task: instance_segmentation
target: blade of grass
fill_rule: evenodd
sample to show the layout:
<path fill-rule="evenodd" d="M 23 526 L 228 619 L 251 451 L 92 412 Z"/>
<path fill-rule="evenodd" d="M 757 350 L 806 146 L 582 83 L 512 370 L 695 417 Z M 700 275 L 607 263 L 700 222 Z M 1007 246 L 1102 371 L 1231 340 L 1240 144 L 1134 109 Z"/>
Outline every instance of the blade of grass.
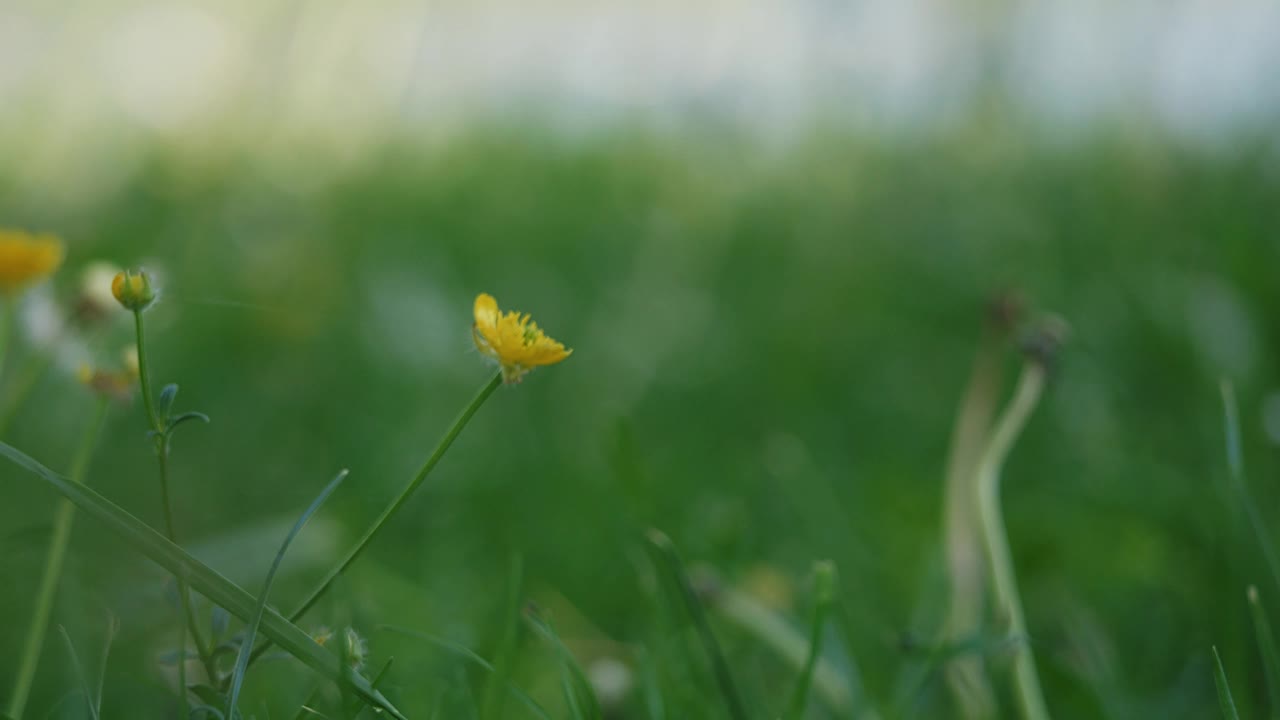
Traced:
<path fill-rule="evenodd" d="M 647 531 L 648 547 L 661 571 L 665 571 L 669 582 L 673 584 L 693 623 L 711 663 L 716 679 L 732 720 L 747 720 L 748 715 L 734 682 L 725 656 L 711 629 L 706 613 L 689 579 L 682 560 L 669 537 L 654 528 Z"/>
<path fill-rule="evenodd" d="M 1231 693 L 1223 665 L 1215 645 L 1212 649 L 1215 668 L 1214 678 L 1221 712 L 1225 720 L 1239 720 L 1239 716 Z"/>
<path fill-rule="evenodd" d="M 1277 650 L 1275 639 L 1264 609 L 1261 604 L 1260 597 L 1256 587 L 1251 585 L 1247 590 L 1247 596 L 1252 616 L 1259 651 L 1262 657 L 1270 707 L 1270 717 L 1274 720 L 1280 717 L 1280 654 Z"/>
<path fill-rule="evenodd" d="M 71 639 L 64 626 L 59 625 L 58 629 L 62 637 L 70 658 L 72 668 L 77 681 L 80 685 L 92 720 L 100 720 L 100 714 L 94 702 L 94 697 Z"/>
<path fill-rule="evenodd" d="M 808 654 L 802 667 L 792 694 L 788 712 L 784 717 L 790 720 L 800 720 L 803 716 L 818 659 L 821 653 L 821 642 L 827 614 L 833 601 L 835 592 L 835 567 L 829 560 L 815 564 L 814 571 L 815 604 L 811 622 Z"/>
<path fill-rule="evenodd" d="M 522 577 L 522 558 L 517 554 L 512 560 L 509 573 L 507 602 L 503 607 L 502 635 L 494 655 L 493 672 L 489 674 L 485 687 L 481 709 L 481 720 L 499 720 L 503 715 L 506 693 L 504 692 L 515 653 L 518 639 Z"/>
<path fill-rule="evenodd" d="M 525 612 L 525 618 L 537 634 L 550 644 L 556 653 L 561 669 L 562 690 L 569 705 L 573 718 L 583 720 L 600 720 L 603 715 L 593 688 L 571 652 L 563 642 L 549 620 L 540 615 L 536 608 L 529 606 Z"/>
<path fill-rule="evenodd" d="M 0 454 L 40 479 L 51 488 L 76 504 L 80 509 L 101 522 L 140 552 L 177 577 L 185 574 L 193 587 L 214 603 L 220 605 L 244 622 L 251 622 L 257 604 L 254 597 L 168 540 L 155 530 L 85 485 L 72 483 L 7 443 L 0 442 Z M 341 666 L 337 658 L 316 644 L 309 635 L 269 607 L 265 612 L 260 627 L 263 635 L 316 672 L 351 686 L 360 697 L 384 710 L 393 717 L 403 720 L 403 714 L 369 685 L 365 679 Z"/>
<path fill-rule="evenodd" d="M 65 558 L 70 544 L 75 512 L 74 506 L 66 500 L 60 500 L 57 504 L 52 537 L 49 544 L 42 576 L 38 587 L 35 608 L 27 633 L 7 712 L 15 716 L 22 716 L 38 666 L 40 657 L 56 598 Z M 75 454 L 70 471 L 70 479 L 74 482 L 82 482 L 108 410 L 110 400 L 103 398 L 99 401 L 94 417 L 86 428 Z"/>
<path fill-rule="evenodd" d="M 338 563 L 333 566 L 303 601 L 288 617 L 290 622 L 297 622 L 330 588 L 333 584 L 364 551 L 381 530 L 399 511 L 428 476 L 482 405 L 502 382 L 502 374 L 498 372 L 480 388 L 443 436 L 432 453 L 412 479 L 372 523 Z M 263 643 L 250 658 L 251 663 L 267 651 L 271 643 Z"/>
<path fill-rule="evenodd" d="M 1233 386 L 1230 381 L 1224 379 L 1219 382 L 1224 412 L 1224 428 L 1228 468 L 1233 489 L 1238 496 L 1238 500 L 1245 511 L 1256 541 L 1263 555 L 1277 590 L 1280 591 L 1280 559 L 1277 555 L 1274 542 L 1270 535 L 1249 489 L 1244 470 L 1238 407 Z"/>
<path fill-rule="evenodd" d="M 350 471 L 343 468 L 322 490 L 298 519 L 283 541 L 269 569 L 254 612 L 254 616 L 247 626 L 234 668 L 225 716 L 231 717 L 235 715 L 237 703 L 247 669 L 248 662 L 267 603 L 274 577 L 291 543 L 310 519 L 345 479 Z"/>
<path fill-rule="evenodd" d="M 114 614 L 108 613 L 108 619 L 106 636 L 100 658 L 98 679 L 93 703 L 100 713 L 105 683 L 106 668 L 111 648 L 120 626 L 119 620 Z"/>
<path fill-rule="evenodd" d="M 433 635 L 397 626 L 387 625 L 381 625 L 376 629 L 427 642 L 436 647 L 474 664 L 489 673 L 495 672 L 495 667 L 481 656 L 465 646 L 455 642 Z M 529 696 L 514 685 L 508 682 L 506 686 L 508 693 L 528 709 L 535 716 L 542 720 L 551 720 L 550 714 Z"/>

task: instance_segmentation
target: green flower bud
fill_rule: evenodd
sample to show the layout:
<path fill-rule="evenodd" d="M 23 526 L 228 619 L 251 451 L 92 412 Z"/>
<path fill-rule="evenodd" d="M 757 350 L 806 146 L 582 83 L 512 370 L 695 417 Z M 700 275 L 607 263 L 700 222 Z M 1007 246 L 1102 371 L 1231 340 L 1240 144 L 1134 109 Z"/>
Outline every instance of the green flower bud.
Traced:
<path fill-rule="evenodd" d="M 155 299 L 155 293 L 151 285 L 148 275 L 144 271 L 132 272 L 127 270 L 116 275 L 111 286 L 112 295 L 126 309 L 137 312 L 147 308 Z"/>

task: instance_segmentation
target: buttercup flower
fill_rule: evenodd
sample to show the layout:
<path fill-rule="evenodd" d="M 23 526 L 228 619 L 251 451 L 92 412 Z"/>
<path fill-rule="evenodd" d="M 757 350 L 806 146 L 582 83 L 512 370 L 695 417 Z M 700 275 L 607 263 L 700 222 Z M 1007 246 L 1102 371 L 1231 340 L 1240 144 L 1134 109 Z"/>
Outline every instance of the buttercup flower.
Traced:
<path fill-rule="evenodd" d="M 116 275 L 111 284 L 111 291 L 116 300 L 127 309 L 135 312 L 145 309 L 155 300 L 155 294 L 146 271 L 140 271 L 136 274 L 127 270 Z"/>
<path fill-rule="evenodd" d="M 483 293 L 476 297 L 474 308 L 473 340 L 480 352 L 498 363 L 505 383 L 518 383 L 526 373 L 538 366 L 555 364 L 567 358 L 572 352 L 562 344 L 545 335 L 529 315 L 511 311 L 504 313 L 500 312 L 496 299 L 491 295 Z"/>
<path fill-rule="evenodd" d="M 13 295 L 28 286 L 46 278 L 60 266 L 64 258 L 64 247 L 60 240 L 50 235 L 33 235 L 20 231 L 0 230 L 0 295 Z"/>
<path fill-rule="evenodd" d="M 139 379 L 136 348 L 129 347 L 122 352 L 123 368 L 112 370 L 94 367 L 86 363 L 81 365 L 77 373 L 80 382 L 97 393 L 120 401 L 129 400 Z"/>

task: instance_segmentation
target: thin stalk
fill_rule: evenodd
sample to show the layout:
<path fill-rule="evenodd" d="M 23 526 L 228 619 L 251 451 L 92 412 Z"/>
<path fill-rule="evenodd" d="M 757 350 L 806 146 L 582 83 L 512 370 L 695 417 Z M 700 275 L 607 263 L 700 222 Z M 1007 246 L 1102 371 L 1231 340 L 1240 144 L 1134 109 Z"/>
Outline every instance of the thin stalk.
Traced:
<path fill-rule="evenodd" d="M 501 383 L 502 373 L 496 373 L 493 377 L 483 385 L 455 420 L 421 468 L 400 493 L 379 515 L 343 557 L 323 578 L 296 609 L 289 616 L 289 620 L 296 623 L 329 589 L 332 585 L 363 552 L 389 520 L 401 509 L 438 463 L 474 415 Z M 271 644 L 265 641 L 250 658 L 251 663 L 263 654 Z"/>
<path fill-rule="evenodd" d="M 15 323 L 17 302 L 15 297 L 0 294 L 0 380 L 3 379 L 8 347 L 11 339 L 13 327 Z"/>
<path fill-rule="evenodd" d="M 168 460 L 170 445 L 166 430 L 157 411 L 152 393 L 142 310 L 134 311 L 140 386 L 146 412 L 151 429 L 158 465 L 162 503 L 166 526 L 166 536 L 174 545 L 178 543 L 170 496 L 169 469 Z M 187 705 L 186 662 L 186 641 L 188 632 L 192 637 L 197 653 L 211 682 L 217 682 L 218 677 L 215 663 L 201 636 L 190 599 L 190 592 L 185 577 L 179 573 L 176 577 L 182 610 L 177 665 L 179 679 L 181 706 L 185 718 Z"/>
<path fill-rule="evenodd" d="M 999 503 L 999 487 L 1001 468 L 1013 445 L 1039 400 L 1045 384 L 1046 370 L 1041 362 L 1032 360 L 1024 367 L 1012 400 L 1000 418 L 979 464 L 977 489 L 980 524 L 993 577 L 993 587 L 997 610 L 1008 622 L 1007 637 L 1013 642 L 1015 685 L 1024 720 L 1048 720 L 1049 716 L 1040 685 L 1017 585 L 1013 562 Z"/>
<path fill-rule="evenodd" d="M 985 571 L 982 544 L 974 502 L 977 465 L 997 408 L 998 397 L 1004 374 L 1003 351 L 1009 323 L 1004 314 L 989 312 L 979 343 L 972 369 L 951 437 L 945 480 L 944 524 L 945 552 L 949 593 L 947 615 L 938 641 L 942 645 L 953 644 L 976 636 L 980 630 L 985 597 L 984 588 Z M 947 663 L 946 678 L 962 717 L 975 720 L 994 714 L 995 700 L 981 655 L 956 656 Z"/>
<path fill-rule="evenodd" d="M 802 720 L 807 703 L 810 687 L 813 683 L 815 667 L 821 654 L 822 635 L 827 615 L 834 598 L 835 588 L 835 567 L 830 561 L 824 561 L 815 565 L 815 603 L 810 628 L 808 651 L 792 694 L 788 712 L 784 717 L 790 720 Z"/>
<path fill-rule="evenodd" d="M 13 383 L 0 406 L 0 437 L 4 434 L 17 411 L 21 408 L 24 402 L 41 378 L 53 363 L 53 355 L 43 354 L 38 354 L 25 363 L 22 368 L 16 372 Z"/>
<path fill-rule="evenodd" d="M 1224 379 L 1219 382 L 1224 412 L 1224 429 L 1228 466 L 1232 487 L 1237 494 L 1238 500 L 1245 511 L 1249 524 L 1278 591 L 1280 591 L 1280 559 L 1277 555 L 1274 542 L 1260 513 L 1258 506 L 1251 493 L 1245 476 L 1238 407 L 1233 386 L 1230 381 Z"/>
<path fill-rule="evenodd" d="M 27 634 L 7 713 L 15 719 L 22 716 L 36 672 L 54 603 L 74 520 L 75 506 L 67 499 L 60 499 L 57 506 L 52 537 L 38 591 L 35 609 Z M 99 398 L 96 412 L 86 429 L 74 456 L 69 478 L 73 483 L 82 483 L 95 445 L 108 409 L 109 399 Z"/>
<path fill-rule="evenodd" d="M 684 604 L 707 655 L 730 717 L 734 720 L 747 720 L 749 715 L 736 687 L 727 659 L 712 630 L 704 607 L 690 581 L 682 560 L 673 543 L 665 534 L 652 528 L 647 534 L 648 546 L 656 554 L 659 570 L 664 570 Z"/>

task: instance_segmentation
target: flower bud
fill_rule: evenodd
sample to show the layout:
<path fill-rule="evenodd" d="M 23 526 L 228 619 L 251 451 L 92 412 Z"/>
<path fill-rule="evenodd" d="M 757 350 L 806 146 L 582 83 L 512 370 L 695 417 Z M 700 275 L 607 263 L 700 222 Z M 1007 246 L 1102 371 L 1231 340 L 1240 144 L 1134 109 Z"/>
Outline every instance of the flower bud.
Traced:
<path fill-rule="evenodd" d="M 111 286 L 112 294 L 119 303 L 127 309 L 136 312 L 143 310 L 155 300 L 155 294 L 146 271 L 139 271 L 135 274 L 127 270 L 116 275 Z"/>

